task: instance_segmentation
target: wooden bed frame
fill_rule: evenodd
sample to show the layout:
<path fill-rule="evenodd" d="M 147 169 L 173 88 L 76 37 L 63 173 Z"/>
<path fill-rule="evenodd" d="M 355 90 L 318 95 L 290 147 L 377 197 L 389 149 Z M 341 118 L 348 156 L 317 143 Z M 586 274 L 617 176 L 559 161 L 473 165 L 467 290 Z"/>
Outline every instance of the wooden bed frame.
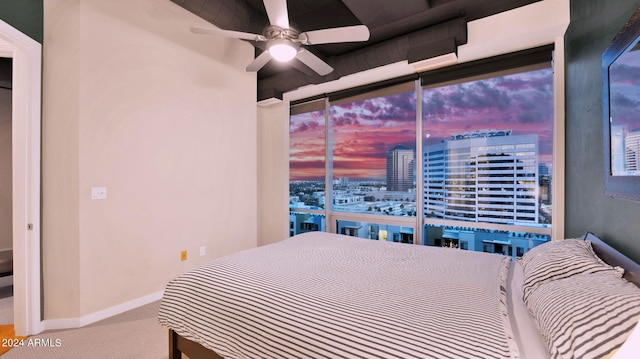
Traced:
<path fill-rule="evenodd" d="M 185 338 L 176 333 L 171 329 L 169 329 L 169 359 L 181 359 L 183 352 L 190 359 L 225 359 L 213 351 L 213 350 L 206 348 L 200 344 Z"/>
<path fill-rule="evenodd" d="M 588 232 L 582 239 L 591 241 L 595 252 L 599 257 L 607 263 L 614 266 L 619 266 L 625 269 L 624 278 L 640 287 L 640 264 L 635 262 L 601 240 L 592 233 Z M 174 332 L 173 330 L 169 329 L 169 359 L 178 359 L 182 358 L 184 353 L 189 359 L 225 359 L 212 350 L 204 347 L 200 344 L 185 338 Z"/>

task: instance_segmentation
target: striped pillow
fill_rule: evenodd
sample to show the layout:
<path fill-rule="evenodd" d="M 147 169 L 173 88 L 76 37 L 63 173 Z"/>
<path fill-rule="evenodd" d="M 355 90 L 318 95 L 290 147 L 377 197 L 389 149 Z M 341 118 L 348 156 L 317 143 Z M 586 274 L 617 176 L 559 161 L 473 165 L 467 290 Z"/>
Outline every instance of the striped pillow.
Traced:
<path fill-rule="evenodd" d="M 542 284 L 533 291 L 526 302 L 548 347 L 551 358 L 600 358 L 618 350 L 629 336 L 640 319 L 640 289 L 633 284 L 619 277 L 613 272 L 578 275 Z"/>
<path fill-rule="evenodd" d="M 615 272 L 620 278 L 624 272 L 622 268 L 609 266 L 598 257 L 593 250 L 590 241 L 585 241 L 581 239 L 567 239 L 559 241 L 552 241 L 533 248 L 526 253 L 519 261 L 523 269 L 524 282 L 523 285 L 523 299 L 525 300 L 537 286 L 551 281 L 569 277 L 574 275 L 581 274 L 603 272 Z"/>

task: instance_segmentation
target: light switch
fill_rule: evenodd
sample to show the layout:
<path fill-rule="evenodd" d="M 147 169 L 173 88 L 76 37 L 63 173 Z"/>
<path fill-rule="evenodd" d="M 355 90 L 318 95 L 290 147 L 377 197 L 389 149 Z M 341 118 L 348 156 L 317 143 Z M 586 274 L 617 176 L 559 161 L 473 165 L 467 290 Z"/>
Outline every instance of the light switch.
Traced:
<path fill-rule="evenodd" d="M 106 199 L 107 197 L 107 188 L 105 187 L 92 187 L 91 190 L 91 199 L 94 200 Z"/>

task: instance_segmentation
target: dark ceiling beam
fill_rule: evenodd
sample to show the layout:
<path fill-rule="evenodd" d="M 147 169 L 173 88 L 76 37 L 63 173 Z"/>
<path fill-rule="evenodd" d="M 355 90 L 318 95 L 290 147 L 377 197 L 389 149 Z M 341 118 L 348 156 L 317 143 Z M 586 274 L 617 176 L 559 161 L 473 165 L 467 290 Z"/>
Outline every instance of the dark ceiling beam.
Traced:
<path fill-rule="evenodd" d="M 457 46 L 467 43 L 467 22 L 542 0 L 403 0 L 402 6 L 387 0 L 289 0 L 290 15 L 295 14 L 302 22 L 310 22 L 306 26 L 328 27 L 345 26 L 334 21 L 339 17 L 343 22 L 358 21 L 369 27 L 371 34 L 370 40 L 365 43 L 350 43 L 324 44 L 306 47 L 307 51 L 312 51 L 335 69 L 328 76 L 320 76 L 295 59 L 290 64 L 270 63 L 258 72 L 258 100 L 283 92 L 291 91 L 308 84 L 317 84 L 338 79 L 343 76 L 405 60 L 411 63 L 457 51 Z M 258 33 L 262 33 L 263 26 L 269 22 L 262 5 L 262 0 L 170 0 L 222 29 Z M 255 47 L 264 49 L 265 44 L 252 42 Z"/>
<path fill-rule="evenodd" d="M 371 31 L 371 37 L 379 41 L 383 41 L 396 36 L 400 33 L 407 33 L 448 21 L 465 15 L 464 7 L 457 1 L 440 6 L 429 8 L 428 4 L 420 1 L 413 1 L 411 8 L 400 11 L 394 11 L 393 8 L 399 6 L 399 3 L 382 0 L 367 2 L 360 0 L 341 0 L 349 9 L 361 22 L 369 27 Z M 407 15 L 408 10 L 412 11 Z"/>
<path fill-rule="evenodd" d="M 457 54 L 457 46 L 455 38 L 448 38 L 420 45 L 410 48 L 407 54 L 407 60 L 409 64 L 421 61 L 426 59 L 433 58 L 439 56 L 453 53 Z"/>
<path fill-rule="evenodd" d="M 395 34 L 400 33 L 406 33 L 417 29 L 424 28 L 447 22 L 451 20 L 465 16 L 465 12 L 457 6 L 450 6 L 446 7 L 432 8 L 432 10 L 418 14 L 392 22 L 386 24 L 376 28 L 372 29 L 372 34 L 377 38 L 385 39 L 391 37 Z"/>
<path fill-rule="evenodd" d="M 494 15 L 506 11 L 510 10 L 533 3 L 538 2 L 543 0 L 440 0 L 437 2 L 452 1 L 461 2 L 465 10 L 465 15 L 469 22 L 482 18 Z"/>
<path fill-rule="evenodd" d="M 291 91 L 308 84 L 316 84 L 336 80 L 343 76 L 406 60 L 411 56 L 413 63 L 427 58 L 442 55 L 442 49 L 450 49 L 452 44 L 456 46 L 467 43 L 467 33 L 466 20 L 462 17 L 387 40 L 343 55 L 330 57 L 327 62 L 335 69 L 332 73 L 323 77 L 316 74 L 306 74 L 291 68 L 281 73 L 261 79 L 258 83 L 258 100 L 262 100 L 273 89 L 283 92 Z"/>

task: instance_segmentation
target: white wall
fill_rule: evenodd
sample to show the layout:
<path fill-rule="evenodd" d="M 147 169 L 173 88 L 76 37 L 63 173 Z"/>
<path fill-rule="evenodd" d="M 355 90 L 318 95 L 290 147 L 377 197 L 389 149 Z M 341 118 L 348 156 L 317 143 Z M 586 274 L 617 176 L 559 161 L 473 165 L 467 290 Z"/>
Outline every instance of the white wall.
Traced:
<path fill-rule="evenodd" d="M 0 250 L 12 248 L 12 217 L 12 126 L 11 101 L 12 91 L 7 89 L 0 89 Z"/>
<path fill-rule="evenodd" d="M 257 134 L 255 96 L 255 74 L 244 73 L 244 66 L 253 59 L 253 48 L 246 42 L 191 34 L 190 25 L 207 26 L 211 25 L 168 0 L 45 0 L 43 103 L 43 269 L 45 319 L 79 318 L 161 291 L 170 279 L 210 259 L 257 245 Z M 90 200 L 91 187 L 107 187 L 107 200 Z M 180 262 L 180 250 L 188 250 L 188 261 Z M 199 256 L 200 246 L 206 246 L 206 256 Z"/>
<path fill-rule="evenodd" d="M 289 141 L 289 109 L 287 104 L 258 109 L 258 157 L 259 194 L 258 201 L 260 203 L 258 244 L 261 245 L 276 242 L 289 236 L 288 215 L 288 182 L 289 165 L 288 161 Z M 283 213 L 287 217 L 282 219 Z"/>
<path fill-rule="evenodd" d="M 261 215 L 259 232 L 260 236 L 259 241 L 260 245 L 276 242 L 288 236 L 288 159 L 288 123 L 289 119 L 288 110 L 290 101 L 315 96 L 321 94 L 402 76 L 416 72 L 406 61 L 347 76 L 335 81 L 318 85 L 306 86 L 285 94 L 283 103 L 258 109 L 261 129 L 259 133 L 260 153 L 269 152 L 269 157 L 262 155 L 260 161 L 259 178 L 269 178 L 269 185 L 259 183 L 261 193 L 270 192 L 260 198 L 259 206 Z M 461 63 L 553 43 L 559 38 L 562 38 L 569 23 L 569 0 L 544 0 L 516 9 L 468 23 L 468 43 L 458 48 L 458 59 Z"/>

